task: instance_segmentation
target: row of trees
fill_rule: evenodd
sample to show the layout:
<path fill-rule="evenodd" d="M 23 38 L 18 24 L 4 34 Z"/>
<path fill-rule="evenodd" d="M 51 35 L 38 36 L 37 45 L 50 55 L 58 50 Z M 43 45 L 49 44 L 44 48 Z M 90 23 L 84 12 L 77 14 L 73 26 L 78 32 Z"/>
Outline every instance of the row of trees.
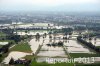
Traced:
<path fill-rule="evenodd" d="M 47 44 L 45 45 L 52 47 L 50 46 L 56 47 L 56 46 L 60 47 L 63 46 L 63 42 L 59 41 L 58 43 Z"/>
<path fill-rule="evenodd" d="M 9 44 L 5 45 L 0 48 L 0 51 L 1 55 L 0 55 L 1 57 L 3 53 L 7 53 L 9 50 L 10 45 L 11 47 L 12 42 L 9 42 Z"/>
<path fill-rule="evenodd" d="M 19 35 L 15 35 L 12 33 L 9 32 L 11 31 L 5 30 L 2 32 L 4 35 L 0 35 L 0 40 L 3 41 L 9 40 L 10 42 L 12 40 L 17 43 L 17 42 L 21 41 L 21 36 Z"/>
<path fill-rule="evenodd" d="M 16 35 L 12 34 L 13 35 L 8 35 L 6 38 L 6 39 L 11 40 L 13 40 L 17 43 L 21 41 L 21 39 L 20 35 Z"/>
<path fill-rule="evenodd" d="M 96 52 L 100 52 L 100 48 L 99 48 L 95 46 L 90 42 L 88 42 L 84 40 L 83 40 L 81 36 L 78 36 L 77 39 L 78 41 L 92 49 L 96 51 Z"/>

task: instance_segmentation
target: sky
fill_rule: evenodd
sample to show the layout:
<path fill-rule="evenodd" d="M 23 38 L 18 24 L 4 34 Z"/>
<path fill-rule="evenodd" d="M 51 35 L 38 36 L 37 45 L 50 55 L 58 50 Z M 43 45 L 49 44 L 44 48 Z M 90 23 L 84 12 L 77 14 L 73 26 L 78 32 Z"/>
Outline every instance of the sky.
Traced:
<path fill-rule="evenodd" d="M 99 0 L 0 0 L 0 11 L 58 11 L 73 12 L 100 12 L 100 5 L 98 4 L 100 4 Z"/>

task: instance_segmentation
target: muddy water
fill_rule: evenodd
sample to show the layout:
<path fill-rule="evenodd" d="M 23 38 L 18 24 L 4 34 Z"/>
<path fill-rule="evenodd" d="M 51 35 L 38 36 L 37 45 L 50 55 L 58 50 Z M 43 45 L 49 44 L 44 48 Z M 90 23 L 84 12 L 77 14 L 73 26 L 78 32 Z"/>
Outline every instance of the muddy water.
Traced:
<path fill-rule="evenodd" d="M 64 43 L 69 53 L 90 53 L 89 49 L 83 46 L 79 43 L 78 44 L 77 40 L 69 40 L 65 43 Z"/>
<path fill-rule="evenodd" d="M 21 59 L 21 58 L 26 56 L 27 55 L 31 55 L 31 53 L 27 53 L 15 51 L 11 52 L 10 52 L 8 56 L 4 59 L 2 63 L 8 64 L 11 58 L 13 58 L 15 60 Z"/>
<path fill-rule="evenodd" d="M 91 42 L 92 44 L 96 46 L 100 46 L 100 38 L 96 38 L 96 41 L 95 38 L 91 38 L 93 39 L 91 40 L 86 39 L 87 42 Z"/>

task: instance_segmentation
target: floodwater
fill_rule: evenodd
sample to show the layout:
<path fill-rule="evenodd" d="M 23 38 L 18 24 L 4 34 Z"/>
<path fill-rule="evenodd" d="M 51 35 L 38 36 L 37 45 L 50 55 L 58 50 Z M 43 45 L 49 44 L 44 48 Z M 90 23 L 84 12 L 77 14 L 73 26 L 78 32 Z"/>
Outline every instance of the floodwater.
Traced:
<path fill-rule="evenodd" d="M 4 59 L 2 63 L 8 64 L 11 58 L 13 58 L 15 60 L 21 59 L 21 58 L 26 56 L 27 55 L 31 55 L 31 53 L 27 53 L 15 51 L 11 52 L 10 52 L 8 56 Z"/>
<path fill-rule="evenodd" d="M 0 42 L 0 45 L 4 45 L 8 44 L 8 42 Z"/>
<path fill-rule="evenodd" d="M 40 41 L 36 41 L 36 39 L 34 38 L 29 42 L 32 52 L 33 54 L 34 52 L 34 55 L 37 50 L 40 44 L 41 45 L 43 42 L 43 38 L 41 36 Z"/>
<path fill-rule="evenodd" d="M 49 36 L 47 36 L 44 40 L 43 46 L 42 47 L 38 55 L 36 56 L 43 56 L 54 57 L 58 56 L 63 57 L 67 57 L 67 56 L 63 50 L 63 48 L 61 47 L 56 47 L 50 46 L 52 47 L 45 45 L 47 44 L 51 44 L 53 42 L 59 42 L 61 40 L 57 39 L 54 41 L 53 38 L 51 42 L 49 39 Z M 52 36 L 54 37 L 53 34 Z M 58 36 L 57 35 L 57 37 L 58 37 Z"/>
<path fill-rule="evenodd" d="M 61 47 L 47 47 L 45 44 L 40 51 L 37 56 L 52 57 L 67 57 L 67 56 L 63 50 L 63 48 Z"/>
<path fill-rule="evenodd" d="M 43 44 L 43 45 L 37 56 L 41 57 L 39 56 L 52 57 L 58 57 L 56 56 L 63 57 L 67 57 L 67 56 L 64 51 L 62 47 L 49 47 L 45 44 L 49 44 L 53 42 L 57 42 L 62 41 L 62 42 L 65 40 L 62 39 L 63 35 L 56 35 L 56 39 L 54 41 L 53 37 L 54 39 L 54 35 L 52 35 L 53 39 L 52 37 L 51 42 L 50 40 L 48 34 L 47 37 L 43 39 L 41 36 L 39 43 L 38 41 L 35 41 L 35 38 L 30 41 L 31 48 L 34 54 L 37 50 L 39 45 Z M 78 36 L 76 35 L 71 37 L 71 38 L 75 37 L 74 38 L 73 40 L 67 40 L 67 42 L 64 42 L 64 46 L 65 46 L 67 51 L 70 53 L 90 53 L 90 50 L 87 48 L 83 46 L 79 43 L 77 41 L 75 36 Z M 60 40 L 59 38 L 60 36 Z M 44 41 L 43 42 L 43 40 L 44 40 Z"/>
<path fill-rule="evenodd" d="M 47 44 L 50 44 L 54 42 L 59 42 L 60 41 L 64 42 L 64 46 L 65 48 L 66 46 L 66 51 L 69 53 L 91 53 L 89 49 L 77 42 L 76 38 L 73 34 L 71 37 L 72 39 L 74 36 L 74 39 L 69 40 L 65 40 L 61 39 L 63 38 L 63 35 L 59 34 L 61 35 L 56 35 L 56 37 L 55 35 L 56 39 L 54 39 L 54 35 L 53 34 L 51 39 L 50 39 L 48 34 L 46 38 L 40 37 L 39 41 L 36 41 L 36 38 L 34 37 L 31 39 L 29 43 L 32 51 L 32 53 L 28 54 L 30 53 L 19 52 L 15 52 L 15 51 L 10 53 L 4 60 L 3 62 L 7 64 L 8 64 L 10 59 L 13 58 L 16 60 L 23 57 L 27 55 L 33 54 L 34 53 L 35 54 L 36 53 L 38 48 L 39 48 L 39 45 L 42 45 L 42 47 L 37 55 L 37 60 L 38 58 L 37 62 L 41 62 L 39 61 L 44 62 L 40 59 L 43 58 L 41 59 L 50 58 L 58 58 L 62 60 L 64 58 L 68 58 L 68 56 L 65 52 L 63 48 L 64 47 L 61 47 L 55 46 L 57 47 L 51 46 L 47 46 Z"/>
<path fill-rule="evenodd" d="M 65 43 L 64 43 L 66 47 L 68 52 L 71 53 L 90 53 L 89 49 L 84 46 L 82 46 L 79 42 L 78 44 L 77 40 L 69 40 Z"/>
<path fill-rule="evenodd" d="M 92 38 L 92 40 L 86 39 L 86 41 L 90 42 L 94 45 L 96 46 L 100 46 L 100 38 L 96 38 L 96 41 L 95 38 Z"/>

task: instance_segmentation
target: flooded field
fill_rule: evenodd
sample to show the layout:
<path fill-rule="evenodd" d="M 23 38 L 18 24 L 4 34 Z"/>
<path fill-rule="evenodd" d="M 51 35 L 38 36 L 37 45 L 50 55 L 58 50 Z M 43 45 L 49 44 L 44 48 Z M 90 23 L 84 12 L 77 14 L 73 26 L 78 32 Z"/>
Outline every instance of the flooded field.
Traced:
<path fill-rule="evenodd" d="M 65 43 L 64 44 L 66 47 L 68 52 L 71 53 L 90 53 L 89 49 L 84 46 L 82 46 L 79 42 L 78 44 L 77 40 L 69 40 Z"/>
<path fill-rule="evenodd" d="M 43 38 L 41 37 L 39 41 L 35 41 L 37 40 L 34 38 L 29 42 L 32 52 L 33 54 L 34 52 L 34 55 L 37 50 L 40 44 L 41 45 L 43 42 Z"/>
<path fill-rule="evenodd" d="M 95 38 L 97 39 L 93 38 L 91 40 L 87 39 L 85 40 L 89 42 L 90 42 L 94 45 L 96 46 L 100 46 L 100 38 Z"/>
<path fill-rule="evenodd" d="M 38 62 L 42 62 L 48 58 L 57 58 L 61 60 L 64 58 L 68 58 L 68 55 L 66 54 L 64 49 L 63 48 L 63 47 L 59 47 L 47 46 L 47 44 L 49 44 L 53 42 L 57 42 L 61 41 L 64 42 L 64 46 L 66 49 L 67 52 L 68 50 L 68 53 L 91 53 L 91 51 L 89 49 L 77 42 L 76 38 L 74 35 L 75 38 L 72 40 L 65 40 L 61 39 L 63 38 L 63 35 L 59 34 L 61 35 L 56 35 L 56 39 L 55 40 L 53 39 L 52 38 L 50 42 L 49 36 L 46 37 L 42 47 L 38 54 L 37 53 L 38 59 L 37 57 L 38 61 L 37 59 Z M 45 59 L 43 61 L 40 59 Z M 73 38 L 73 37 L 74 36 L 70 37 Z M 54 37 L 53 34 L 52 36 Z"/>
<path fill-rule="evenodd" d="M 65 56 L 65 54 L 62 47 L 59 47 L 47 46 L 47 44 L 51 44 L 52 42 L 59 42 L 59 40 L 55 40 L 55 41 L 52 39 L 51 38 L 51 42 L 48 35 L 44 40 L 43 46 L 42 47 L 38 55 L 36 56 L 46 56 L 50 57 L 61 56 Z M 54 36 L 53 35 L 53 37 L 54 37 Z"/>
<path fill-rule="evenodd" d="M 10 52 L 8 56 L 4 59 L 2 63 L 8 64 L 11 58 L 13 58 L 15 60 L 21 59 L 21 58 L 26 56 L 27 55 L 31 55 L 31 53 L 27 53 L 15 51 L 11 52 Z"/>
<path fill-rule="evenodd" d="M 77 38 L 75 38 L 79 35 L 73 35 L 69 36 L 68 34 L 67 38 L 70 38 L 66 40 L 62 38 L 65 36 L 63 34 L 59 34 L 55 35 L 52 34 L 52 36 L 51 34 L 52 38 L 50 38 L 50 35 L 47 35 L 44 39 L 42 35 L 39 39 L 40 40 L 36 40 L 36 37 L 34 37 L 28 42 L 32 51 L 32 53 L 17 52 L 12 52 L 5 58 L 3 62 L 6 63 L 8 63 L 11 58 L 14 58 L 14 60 L 19 59 L 27 55 L 34 54 L 36 54 L 37 58 L 36 57 L 37 62 L 44 62 L 45 61 L 46 63 L 46 59 L 49 58 L 56 58 L 60 60 L 65 59 L 63 58 L 67 58 L 68 60 L 69 57 L 67 53 L 65 52 L 72 53 L 91 53 L 91 52 L 88 48 L 77 42 Z M 55 43 L 59 43 L 57 42 L 62 42 L 65 44 L 62 46 L 52 46 L 49 44 Z M 40 47 L 41 44 L 41 49 Z"/>
<path fill-rule="evenodd" d="M 37 56 L 46 57 L 67 57 L 67 56 L 64 51 L 62 47 L 48 47 L 45 45 L 44 45 Z"/>
<path fill-rule="evenodd" d="M 8 44 L 8 42 L 0 42 L 0 45 L 4 45 Z"/>

